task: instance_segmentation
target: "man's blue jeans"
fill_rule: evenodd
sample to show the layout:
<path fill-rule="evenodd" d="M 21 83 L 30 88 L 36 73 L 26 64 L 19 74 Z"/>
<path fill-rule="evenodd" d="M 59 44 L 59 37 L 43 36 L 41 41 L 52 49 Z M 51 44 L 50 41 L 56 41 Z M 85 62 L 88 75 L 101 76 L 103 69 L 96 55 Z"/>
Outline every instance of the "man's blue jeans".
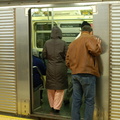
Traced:
<path fill-rule="evenodd" d="M 93 118 L 94 105 L 95 101 L 94 98 L 95 100 L 96 86 L 96 76 L 89 74 L 74 74 L 76 75 L 72 75 L 73 89 L 73 94 L 72 109 L 71 114 L 72 112 L 72 120 L 80 120 L 81 118 L 80 112 L 80 108 L 82 104 L 82 99 L 84 93 L 85 110 L 84 113 L 84 120 L 92 120 Z"/>

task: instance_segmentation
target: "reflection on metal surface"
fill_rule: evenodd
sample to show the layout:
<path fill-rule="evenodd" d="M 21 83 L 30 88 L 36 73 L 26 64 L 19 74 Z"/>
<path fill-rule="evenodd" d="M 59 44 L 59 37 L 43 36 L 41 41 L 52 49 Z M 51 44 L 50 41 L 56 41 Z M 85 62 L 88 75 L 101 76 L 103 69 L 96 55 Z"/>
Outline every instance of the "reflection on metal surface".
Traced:
<path fill-rule="evenodd" d="M 27 16 L 24 14 L 25 10 L 25 8 L 16 8 L 15 11 L 16 15 L 15 13 L 16 23 L 16 32 L 15 30 L 16 34 L 16 66 L 17 70 L 16 68 L 17 76 L 17 89 L 16 87 L 17 93 L 17 113 L 21 115 L 23 114 L 28 115 L 30 114 L 30 107 L 29 109 L 30 105 L 30 66 L 31 62 L 30 64 L 29 47 L 29 40 L 28 35 L 29 37 L 28 32 L 29 34 L 28 29 L 29 31 L 28 24 L 28 16 Z"/>
<path fill-rule="evenodd" d="M 96 84 L 96 105 L 98 112 L 97 110 L 98 114 L 98 118 L 96 119 L 101 120 L 109 120 L 109 110 L 108 112 L 109 104 L 109 4 L 99 4 L 101 5 L 97 5 L 97 8 L 98 14 L 93 14 L 93 27 L 94 35 L 99 36 L 102 42 L 103 53 L 100 56 L 100 64 L 99 62 L 100 67 L 101 77 L 97 79 Z M 104 16 L 106 17 L 101 17 Z M 96 120 L 95 118 L 94 120 Z"/>

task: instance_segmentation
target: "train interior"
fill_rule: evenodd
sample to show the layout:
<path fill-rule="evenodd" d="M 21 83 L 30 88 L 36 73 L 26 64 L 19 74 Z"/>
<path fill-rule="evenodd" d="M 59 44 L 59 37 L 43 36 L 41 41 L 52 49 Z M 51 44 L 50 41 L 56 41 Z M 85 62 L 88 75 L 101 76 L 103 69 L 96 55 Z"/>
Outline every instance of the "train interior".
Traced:
<path fill-rule="evenodd" d="M 50 39 L 51 30 L 54 25 L 55 25 L 59 26 L 62 31 L 62 39 L 66 41 L 68 46 L 78 35 L 79 35 L 81 30 L 80 27 L 82 22 L 85 21 L 89 22 L 92 26 L 93 24 L 93 14 L 95 6 L 82 6 L 78 7 L 65 7 L 45 8 L 34 8 L 30 9 L 30 13 L 31 21 L 30 19 L 31 27 L 31 33 L 32 49 L 34 48 L 38 50 L 40 54 L 39 54 L 41 58 L 41 53 L 45 42 L 49 39 Z M 63 120 L 64 119 L 69 120 L 71 115 L 71 104 L 72 98 L 71 96 L 72 92 L 71 73 L 69 69 L 68 71 L 68 80 L 69 86 L 67 90 L 65 90 L 65 94 L 63 104 L 59 114 L 53 114 L 49 105 L 47 97 L 47 92 L 45 88 L 45 84 L 46 80 L 44 75 L 43 77 L 44 85 L 32 90 L 32 106 L 33 106 L 32 110 L 32 114 L 38 116 L 46 118 L 57 119 L 59 115 L 59 119 Z M 43 94 L 43 98 L 40 101 L 40 96 L 41 92 L 39 91 L 43 91 L 42 96 Z M 83 117 L 83 113 L 84 105 L 83 103 L 81 111 Z M 67 102 L 65 100 L 68 94 L 69 96 L 69 98 Z"/>

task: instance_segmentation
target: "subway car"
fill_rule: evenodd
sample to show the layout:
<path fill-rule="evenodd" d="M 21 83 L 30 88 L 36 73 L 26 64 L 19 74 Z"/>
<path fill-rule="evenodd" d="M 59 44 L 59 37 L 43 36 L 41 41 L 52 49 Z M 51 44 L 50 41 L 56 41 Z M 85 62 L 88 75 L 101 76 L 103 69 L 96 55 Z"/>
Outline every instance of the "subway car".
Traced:
<path fill-rule="evenodd" d="M 43 1 L 45 0 L 38 1 L 32 0 L 22 1 L 18 0 L 14 1 L 10 0 L 9 1 L 3 0 L 0 3 L 0 112 L 6 114 L 10 114 L 19 116 L 34 117 L 47 120 L 71 120 L 71 107 L 72 97 L 70 97 L 70 102 L 67 106 L 63 104 L 59 115 L 52 114 L 48 103 L 47 94 L 45 86 L 45 76 L 43 76 L 44 86 L 41 86 L 36 89 L 33 88 L 33 81 L 32 48 L 38 49 L 40 57 L 45 42 L 50 38 L 51 30 L 54 25 L 56 25 L 60 27 L 62 31 L 63 40 L 65 40 L 68 45 L 79 35 L 81 31 L 80 26 L 83 21 L 88 21 L 93 28 L 94 35 L 99 37 L 102 41 L 102 53 L 100 57 L 100 67 L 101 77 L 97 79 L 96 95 L 95 104 L 94 115 L 93 120 L 120 120 L 120 1 L 104 1 L 84 0 L 80 1 L 78 0 L 62 1 L 50 0 Z M 44 101 L 40 102 L 40 93 L 41 89 L 43 92 L 43 100 Z M 71 73 L 68 69 L 68 82 L 72 81 L 71 80 Z M 82 117 L 84 113 L 84 102 L 81 111 Z"/>

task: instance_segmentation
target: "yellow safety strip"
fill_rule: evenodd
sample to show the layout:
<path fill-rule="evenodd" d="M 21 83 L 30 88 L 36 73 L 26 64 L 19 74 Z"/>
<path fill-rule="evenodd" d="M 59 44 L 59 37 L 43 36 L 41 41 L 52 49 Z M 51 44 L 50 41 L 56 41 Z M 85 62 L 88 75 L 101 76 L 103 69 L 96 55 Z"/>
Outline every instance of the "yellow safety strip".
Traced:
<path fill-rule="evenodd" d="M 36 119 L 23 118 L 16 117 L 3 115 L 0 115 L 0 120 L 34 120 Z"/>

